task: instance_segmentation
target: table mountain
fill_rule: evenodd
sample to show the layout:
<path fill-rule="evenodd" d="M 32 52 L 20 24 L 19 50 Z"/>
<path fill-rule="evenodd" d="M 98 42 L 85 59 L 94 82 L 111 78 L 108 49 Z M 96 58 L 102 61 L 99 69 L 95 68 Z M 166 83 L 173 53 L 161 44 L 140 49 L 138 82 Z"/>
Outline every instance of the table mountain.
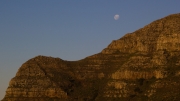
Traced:
<path fill-rule="evenodd" d="M 168 16 L 161 19 L 155 21 L 132 33 L 129 33 L 117 40 L 112 41 L 107 48 L 103 49 L 100 53 L 95 54 L 78 61 L 66 61 L 59 58 L 56 58 L 44 56 L 37 56 L 29 60 L 23 64 L 19 69 L 14 78 L 12 78 L 6 91 L 6 95 L 2 101 L 121 101 L 180 101 L 180 32 L 180 14 L 173 14 Z"/>

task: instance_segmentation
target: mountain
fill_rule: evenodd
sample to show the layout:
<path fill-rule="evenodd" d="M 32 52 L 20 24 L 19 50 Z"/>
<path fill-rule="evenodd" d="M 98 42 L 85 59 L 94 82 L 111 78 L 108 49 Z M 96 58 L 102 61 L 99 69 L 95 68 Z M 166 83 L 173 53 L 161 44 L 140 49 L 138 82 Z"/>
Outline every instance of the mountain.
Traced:
<path fill-rule="evenodd" d="M 38 56 L 31 59 L 24 63 L 19 69 L 14 78 L 12 78 L 6 91 L 6 95 L 2 101 L 180 101 L 180 32 L 180 14 L 173 14 L 168 16 L 161 19 L 157 20 L 134 32 L 133 33 L 129 33 L 117 40 L 112 41 L 107 48 L 103 49 L 100 53 L 95 54 L 78 61 L 66 61 L 59 58 L 56 58 L 44 56 Z"/>

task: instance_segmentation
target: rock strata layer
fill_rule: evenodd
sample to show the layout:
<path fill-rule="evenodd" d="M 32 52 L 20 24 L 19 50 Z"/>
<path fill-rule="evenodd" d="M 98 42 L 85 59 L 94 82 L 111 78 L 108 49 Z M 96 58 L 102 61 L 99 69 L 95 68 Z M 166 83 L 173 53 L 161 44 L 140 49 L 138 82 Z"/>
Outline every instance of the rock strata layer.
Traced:
<path fill-rule="evenodd" d="M 44 56 L 38 56 L 31 59 L 24 63 L 19 69 L 14 78 L 12 78 L 6 91 L 6 95 L 2 101 L 121 101 L 180 101 L 180 32 L 180 14 L 173 14 L 161 19 L 155 21 L 136 31 L 132 33 L 127 34 L 123 37 L 117 40 L 112 41 L 107 48 L 103 49 L 100 53 L 90 56 L 78 61 L 66 61 L 59 58 L 48 57 Z"/>

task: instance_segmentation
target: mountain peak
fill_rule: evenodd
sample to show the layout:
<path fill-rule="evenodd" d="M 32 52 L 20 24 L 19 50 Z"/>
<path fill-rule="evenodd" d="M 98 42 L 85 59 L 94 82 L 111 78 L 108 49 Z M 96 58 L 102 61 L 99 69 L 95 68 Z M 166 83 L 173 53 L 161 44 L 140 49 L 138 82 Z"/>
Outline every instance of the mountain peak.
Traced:
<path fill-rule="evenodd" d="M 136 31 L 132 33 L 129 33 L 117 40 L 115 40 L 106 48 L 101 53 L 110 54 L 114 52 L 122 52 L 126 53 L 126 52 L 130 53 L 139 52 L 152 52 L 158 50 L 167 49 L 165 50 L 171 51 L 180 50 L 180 14 L 173 14 L 161 19 L 155 21 Z"/>
<path fill-rule="evenodd" d="M 93 55 L 81 60 L 77 61 L 65 61 L 59 58 L 48 57 L 44 56 L 38 56 L 29 60 L 22 65 L 19 69 L 15 77 L 12 78 L 6 91 L 6 95 L 2 101 L 37 101 L 35 100 L 44 101 L 113 101 L 165 101 L 179 101 L 180 99 L 180 38 L 180 14 L 173 14 L 161 19 L 155 21 L 136 31 L 132 33 L 127 34 L 121 38 L 112 42 L 111 44 L 100 53 Z"/>

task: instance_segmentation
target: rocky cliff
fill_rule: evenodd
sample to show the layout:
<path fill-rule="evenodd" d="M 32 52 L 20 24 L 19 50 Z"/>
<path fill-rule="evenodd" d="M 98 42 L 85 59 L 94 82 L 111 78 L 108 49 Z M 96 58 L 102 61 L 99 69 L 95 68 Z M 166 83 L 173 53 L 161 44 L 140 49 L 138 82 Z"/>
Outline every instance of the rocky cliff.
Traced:
<path fill-rule="evenodd" d="M 126 34 L 125 36 L 117 40 L 112 41 L 112 43 L 100 53 L 90 56 L 78 61 L 65 61 L 61 59 L 57 58 L 42 56 L 38 56 L 31 59 L 24 63 L 19 69 L 15 77 L 9 82 L 9 86 L 6 91 L 6 95 L 2 101 L 117 101 L 164 101 L 180 101 L 180 32 L 180 14 L 173 14 L 161 19 L 157 20 L 134 32 Z"/>

